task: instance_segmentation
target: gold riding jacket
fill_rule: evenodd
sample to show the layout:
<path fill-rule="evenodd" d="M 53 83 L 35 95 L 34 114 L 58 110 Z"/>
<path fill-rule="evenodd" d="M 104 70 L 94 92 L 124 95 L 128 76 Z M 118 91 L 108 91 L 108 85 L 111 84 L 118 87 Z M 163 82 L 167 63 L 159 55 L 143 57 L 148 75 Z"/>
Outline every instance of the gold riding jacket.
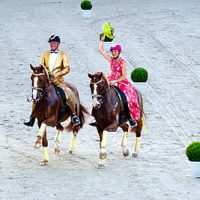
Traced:
<path fill-rule="evenodd" d="M 55 73 L 59 72 L 66 68 L 70 66 L 69 62 L 69 58 L 67 54 L 66 54 L 62 51 L 58 51 L 58 55 L 54 66 L 52 72 L 50 70 L 49 63 L 49 59 L 51 52 L 49 49 L 48 51 L 45 51 L 42 55 L 42 59 L 41 57 L 40 64 L 44 66 L 45 66 L 48 72 L 49 76 L 54 74 Z M 58 77 L 60 78 L 55 78 L 51 81 L 53 82 L 57 85 L 60 85 L 64 80 L 64 78 L 62 77 Z"/>

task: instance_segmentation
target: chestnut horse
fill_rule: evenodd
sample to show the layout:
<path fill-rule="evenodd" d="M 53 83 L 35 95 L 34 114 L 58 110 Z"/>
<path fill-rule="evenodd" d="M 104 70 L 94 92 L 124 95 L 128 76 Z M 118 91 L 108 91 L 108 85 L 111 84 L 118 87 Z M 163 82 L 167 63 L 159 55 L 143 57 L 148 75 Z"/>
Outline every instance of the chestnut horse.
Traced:
<path fill-rule="evenodd" d="M 90 86 L 93 102 L 92 116 L 96 119 L 96 127 L 99 135 L 100 141 L 100 147 L 99 162 L 98 167 L 103 168 L 107 157 L 106 150 L 106 140 L 108 132 L 115 132 L 119 126 L 124 131 L 121 144 L 122 152 L 125 157 L 129 155 L 129 151 L 127 147 L 128 131 L 136 133 L 136 139 L 134 151 L 135 152 L 131 155 L 135 158 L 138 154 L 140 149 L 140 139 L 142 128 L 143 108 L 143 104 L 142 97 L 139 91 L 137 91 L 137 96 L 140 108 L 140 118 L 137 122 L 137 126 L 129 129 L 129 124 L 127 123 L 130 118 L 129 110 L 128 107 L 127 102 L 123 105 L 117 92 L 114 86 L 108 84 L 107 80 L 102 72 L 98 72 L 92 75 L 88 73 L 88 75 L 91 80 Z"/>
<path fill-rule="evenodd" d="M 38 119 L 39 133 L 38 131 L 37 139 L 35 143 L 35 147 L 40 147 L 41 141 L 42 139 L 43 155 L 43 159 L 41 165 L 45 165 L 49 162 L 48 143 L 46 129 L 47 126 L 56 127 L 57 131 L 54 142 L 54 149 L 55 153 L 59 153 L 60 149 L 59 148 L 60 140 L 62 132 L 64 129 L 60 123 L 65 121 L 71 116 L 71 112 L 69 108 L 65 105 L 63 105 L 62 101 L 55 89 L 55 86 L 51 82 L 46 68 L 42 66 L 38 67 L 34 67 L 30 65 L 32 72 L 31 81 L 32 79 L 32 100 L 36 102 L 35 108 L 32 114 L 32 116 Z M 73 91 L 76 101 L 76 114 L 79 118 L 81 122 L 79 126 L 74 126 L 73 128 L 71 120 L 65 128 L 69 131 L 73 132 L 70 149 L 70 153 L 74 155 L 76 143 L 76 136 L 78 132 L 85 122 L 85 114 L 89 114 L 85 107 L 81 105 L 78 92 L 75 86 L 71 85 L 72 84 L 67 84 L 69 88 Z"/>

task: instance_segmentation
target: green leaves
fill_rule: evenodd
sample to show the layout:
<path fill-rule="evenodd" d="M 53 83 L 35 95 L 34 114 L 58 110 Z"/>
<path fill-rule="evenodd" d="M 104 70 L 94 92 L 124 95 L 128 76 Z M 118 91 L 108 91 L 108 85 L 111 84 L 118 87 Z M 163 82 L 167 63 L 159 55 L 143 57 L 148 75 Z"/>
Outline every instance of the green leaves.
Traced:
<path fill-rule="evenodd" d="M 139 68 L 136 68 L 132 71 L 131 76 L 132 81 L 135 82 L 146 82 L 148 78 L 148 74 L 147 70 L 141 67 L 137 67 Z"/>
<path fill-rule="evenodd" d="M 103 32 L 106 37 L 111 40 L 115 39 L 114 38 L 114 34 L 113 36 L 114 32 L 114 28 L 112 27 L 111 27 L 110 23 L 106 23 L 106 21 L 103 25 Z"/>
<path fill-rule="evenodd" d="M 192 161 L 200 161 L 200 142 L 193 142 L 187 147 L 186 152 L 186 154 L 189 160 Z"/>
<path fill-rule="evenodd" d="M 91 10 L 92 9 L 92 5 L 90 1 L 88 0 L 83 0 L 81 3 L 81 9 L 86 10 Z"/>

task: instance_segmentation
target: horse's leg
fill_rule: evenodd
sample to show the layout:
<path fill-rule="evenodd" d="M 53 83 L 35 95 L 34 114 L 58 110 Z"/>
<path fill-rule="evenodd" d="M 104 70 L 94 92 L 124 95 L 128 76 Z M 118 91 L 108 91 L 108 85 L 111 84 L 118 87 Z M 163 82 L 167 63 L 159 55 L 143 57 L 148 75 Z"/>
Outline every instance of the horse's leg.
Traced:
<path fill-rule="evenodd" d="M 41 146 L 41 141 L 42 137 L 40 135 L 37 135 L 37 138 L 34 145 L 35 148 L 40 148 Z M 40 129 L 41 125 L 41 122 L 38 121 L 38 126 Z M 39 134 L 39 132 L 37 133 Z"/>
<path fill-rule="evenodd" d="M 106 150 L 107 136 L 108 132 L 106 131 L 102 131 L 104 132 L 99 132 L 100 140 L 100 150 L 99 159 L 98 168 L 104 168 L 107 156 Z"/>
<path fill-rule="evenodd" d="M 46 129 L 45 131 L 42 138 L 43 153 L 43 159 L 41 163 L 41 166 L 44 166 L 48 164 L 49 160 L 49 155 L 48 146 L 48 142 L 47 138 Z"/>
<path fill-rule="evenodd" d="M 123 131 L 122 139 L 121 144 L 123 156 L 125 157 L 129 156 L 129 149 L 127 148 L 128 142 L 128 124 L 125 124 L 121 126 L 121 127 Z"/>
<path fill-rule="evenodd" d="M 49 160 L 48 145 L 46 130 L 47 125 L 44 123 L 42 123 L 39 130 L 38 135 L 38 136 L 42 138 L 43 155 L 43 159 L 41 165 L 45 165 L 47 164 Z"/>
<path fill-rule="evenodd" d="M 128 132 L 123 132 L 122 140 L 121 144 L 123 156 L 125 157 L 129 156 L 129 149 L 127 148 L 128 140 Z"/>
<path fill-rule="evenodd" d="M 75 154 L 76 146 L 76 142 L 77 132 L 74 132 L 73 130 L 71 141 L 69 153 L 73 155 Z"/>
<path fill-rule="evenodd" d="M 54 140 L 54 152 L 55 154 L 59 154 L 60 152 L 60 147 L 61 141 L 62 131 L 58 130 L 57 129 L 56 134 Z"/>
<path fill-rule="evenodd" d="M 136 128 L 136 139 L 135 144 L 134 151 L 132 155 L 132 157 L 137 157 L 139 153 L 140 149 L 140 140 L 142 128 L 142 121 L 137 122 L 138 124 L 138 126 Z"/>

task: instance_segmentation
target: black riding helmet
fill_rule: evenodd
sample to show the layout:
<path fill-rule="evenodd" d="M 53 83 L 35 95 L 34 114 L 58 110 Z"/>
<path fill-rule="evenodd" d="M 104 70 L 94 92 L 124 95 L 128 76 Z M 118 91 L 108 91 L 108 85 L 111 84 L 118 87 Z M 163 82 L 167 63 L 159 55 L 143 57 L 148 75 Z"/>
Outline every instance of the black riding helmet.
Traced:
<path fill-rule="evenodd" d="M 54 42 L 59 42 L 60 44 L 60 37 L 57 35 L 54 35 L 50 36 L 50 37 L 48 41 L 49 42 L 56 41 Z"/>

